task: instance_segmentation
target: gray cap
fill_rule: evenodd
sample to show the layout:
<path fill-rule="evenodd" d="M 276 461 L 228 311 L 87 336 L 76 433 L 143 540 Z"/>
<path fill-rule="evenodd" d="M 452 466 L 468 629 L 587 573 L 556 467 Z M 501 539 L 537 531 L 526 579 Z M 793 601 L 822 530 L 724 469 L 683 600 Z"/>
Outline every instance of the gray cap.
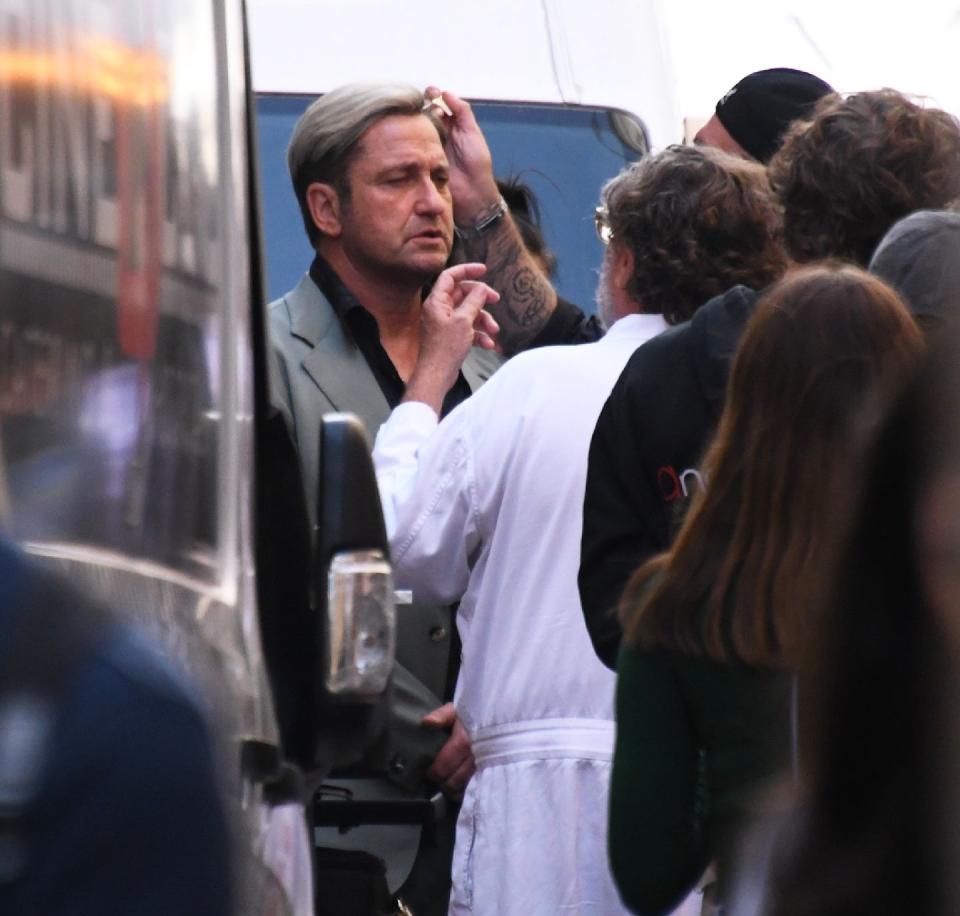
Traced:
<path fill-rule="evenodd" d="M 869 270 L 895 288 L 922 325 L 923 319 L 933 319 L 938 322 L 960 315 L 960 212 L 942 211 L 918 211 L 898 221 L 880 242 L 870 262 Z"/>

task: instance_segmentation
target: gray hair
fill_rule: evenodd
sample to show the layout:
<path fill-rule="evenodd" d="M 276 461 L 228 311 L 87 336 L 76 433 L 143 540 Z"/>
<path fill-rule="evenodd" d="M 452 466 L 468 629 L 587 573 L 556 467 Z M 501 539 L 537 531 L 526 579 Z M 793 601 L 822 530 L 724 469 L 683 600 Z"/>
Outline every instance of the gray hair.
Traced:
<path fill-rule="evenodd" d="M 296 123 L 287 152 L 288 168 L 310 242 L 315 247 L 321 234 L 314 224 L 307 205 L 306 192 L 310 184 L 317 182 L 331 184 L 345 195 L 349 195 L 349 187 L 344 176 L 360 139 L 378 121 L 390 115 L 416 115 L 422 113 L 423 93 L 411 85 L 378 83 L 373 84 L 348 84 L 337 88 L 315 100 Z"/>
<path fill-rule="evenodd" d="M 960 310 L 960 212 L 920 210 L 894 224 L 881 241 L 870 262 L 869 271 L 887 282 L 900 294 L 923 330 L 927 332 L 937 330 L 943 322 L 955 316 Z"/>

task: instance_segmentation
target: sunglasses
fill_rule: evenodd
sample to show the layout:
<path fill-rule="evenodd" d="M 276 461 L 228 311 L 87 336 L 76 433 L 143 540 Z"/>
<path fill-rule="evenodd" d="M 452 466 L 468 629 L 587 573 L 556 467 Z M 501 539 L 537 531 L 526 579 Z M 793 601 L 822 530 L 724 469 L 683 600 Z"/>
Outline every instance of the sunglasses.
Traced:
<path fill-rule="evenodd" d="M 594 219 L 596 232 L 599 239 L 604 245 L 609 245 L 613 237 L 613 231 L 609 223 L 609 214 L 606 206 L 598 206 L 595 210 Z"/>

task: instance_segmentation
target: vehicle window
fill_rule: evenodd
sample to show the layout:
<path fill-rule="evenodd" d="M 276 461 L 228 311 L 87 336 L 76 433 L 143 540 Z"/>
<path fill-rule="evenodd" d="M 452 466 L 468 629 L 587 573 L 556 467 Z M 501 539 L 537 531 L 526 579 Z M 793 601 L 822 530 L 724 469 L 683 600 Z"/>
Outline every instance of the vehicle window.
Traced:
<path fill-rule="evenodd" d="M 554 283 L 561 295 L 593 313 L 596 276 L 602 257 L 602 247 L 595 235 L 593 217 L 601 185 L 647 149 L 641 126 L 632 116 L 602 108 L 479 102 L 472 106 L 490 145 L 498 178 L 517 177 L 532 188 L 540 204 L 544 234 L 559 263 Z M 309 265 L 311 254 L 286 167 L 286 148 L 295 124 L 313 96 L 261 94 L 257 99 L 267 272 L 269 295 L 272 300 L 292 288 Z"/>

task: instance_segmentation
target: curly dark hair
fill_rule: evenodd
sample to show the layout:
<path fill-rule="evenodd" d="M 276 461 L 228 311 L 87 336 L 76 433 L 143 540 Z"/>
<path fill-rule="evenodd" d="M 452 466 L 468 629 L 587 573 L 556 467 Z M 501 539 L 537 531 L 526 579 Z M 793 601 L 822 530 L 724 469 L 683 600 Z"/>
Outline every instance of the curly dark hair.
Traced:
<path fill-rule="evenodd" d="M 601 195 L 614 240 L 629 245 L 634 255 L 634 269 L 627 292 L 649 312 L 661 312 L 669 324 L 684 322 L 706 301 L 740 283 L 758 290 L 778 279 L 788 264 L 781 240 L 781 211 L 762 166 L 707 147 L 671 146 L 628 167 L 604 187 Z"/>
<path fill-rule="evenodd" d="M 800 263 L 830 257 L 845 258 L 865 267 L 882 236 L 896 221 L 918 209 L 941 209 L 960 195 L 960 121 L 940 109 L 925 108 L 892 89 L 857 93 L 846 98 L 836 95 L 825 97 L 815 108 L 809 121 L 796 122 L 789 130 L 782 145 L 768 166 L 770 181 L 784 208 L 784 236 L 789 255 Z"/>

